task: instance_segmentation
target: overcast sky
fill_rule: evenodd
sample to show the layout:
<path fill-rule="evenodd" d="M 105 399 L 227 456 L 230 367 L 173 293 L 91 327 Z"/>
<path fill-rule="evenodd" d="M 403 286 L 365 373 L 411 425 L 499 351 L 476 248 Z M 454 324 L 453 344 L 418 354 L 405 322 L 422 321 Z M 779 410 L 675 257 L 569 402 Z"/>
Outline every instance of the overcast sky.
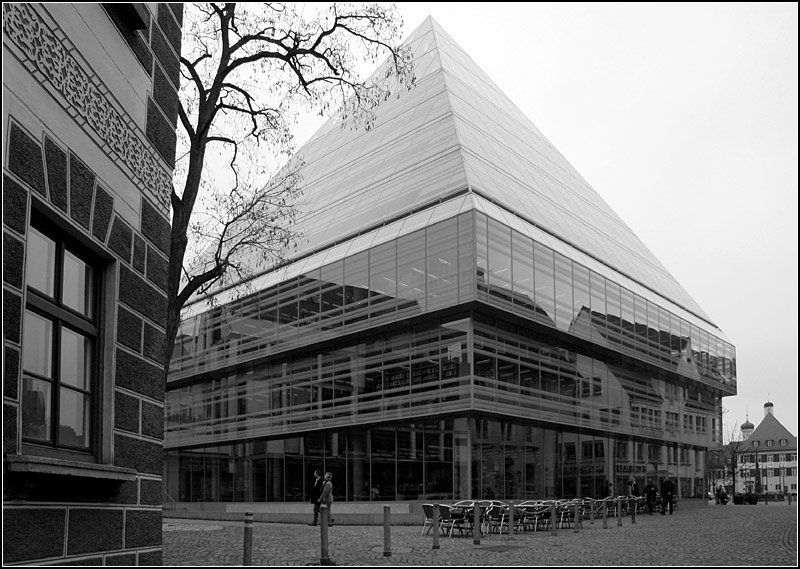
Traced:
<path fill-rule="evenodd" d="M 400 3 L 407 36 L 430 14 L 499 86 L 634 231 L 737 347 L 738 396 L 724 398 L 726 430 L 745 421 L 746 412 L 757 426 L 768 398 L 774 403 L 775 416 L 797 436 L 798 224 L 798 4 L 720 4 Z"/>

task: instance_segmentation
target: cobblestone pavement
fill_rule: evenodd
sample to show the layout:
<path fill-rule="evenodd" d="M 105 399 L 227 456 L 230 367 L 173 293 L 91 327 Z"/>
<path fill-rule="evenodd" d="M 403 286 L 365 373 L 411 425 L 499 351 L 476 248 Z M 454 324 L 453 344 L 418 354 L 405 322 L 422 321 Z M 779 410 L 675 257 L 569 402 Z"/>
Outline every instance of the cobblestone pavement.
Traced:
<path fill-rule="evenodd" d="M 554 537 L 548 530 L 521 534 L 484 536 L 476 546 L 472 537 L 440 538 L 440 549 L 433 551 L 433 536 L 421 536 L 421 526 L 395 526 L 391 528 L 391 557 L 384 557 L 384 526 L 355 526 L 337 525 L 329 529 L 329 559 L 336 565 L 506 566 L 511 565 L 679 565 L 700 566 L 797 565 L 797 504 L 743 505 L 710 506 L 703 502 L 684 502 L 674 515 L 637 515 L 635 525 L 628 516 L 622 519 L 623 526 L 618 528 L 616 519 L 608 519 L 608 529 L 603 529 L 602 520 L 585 521 L 579 530 L 562 528 Z M 163 565 L 242 565 L 244 522 L 164 518 Z M 253 532 L 252 564 L 277 566 L 316 565 L 320 563 L 320 528 L 295 524 L 255 523 Z"/>

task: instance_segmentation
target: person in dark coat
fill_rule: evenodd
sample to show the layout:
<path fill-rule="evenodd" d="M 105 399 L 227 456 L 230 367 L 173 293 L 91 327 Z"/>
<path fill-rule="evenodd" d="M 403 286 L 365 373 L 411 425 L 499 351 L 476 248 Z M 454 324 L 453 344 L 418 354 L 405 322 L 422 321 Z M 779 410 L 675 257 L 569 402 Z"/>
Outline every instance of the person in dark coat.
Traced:
<path fill-rule="evenodd" d="M 648 514 L 652 515 L 654 507 L 656 502 L 657 494 L 657 490 L 654 484 L 648 479 L 644 489 L 644 493 L 648 510 Z"/>
<path fill-rule="evenodd" d="M 310 500 L 313 505 L 313 522 L 308 525 L 316 526 L 318 524 L 319 510 L 320 506 L 319 499 L 321 495 L 324 481 L 320 470 L 315 470 L 314 473 L 315 478 L 314 485 L 310 493 Z"/>
<path fill-rule="evenodd" d="M 328 525 L 332 526 L 334 521 L 332 514 L 333 493 L 332 492 L 332 472 L 325 472 L 324 480 L 320 496 L 318 500 L 319 505 L 326 505 L 329 512 Z"/>
<path fill-rule="evenodd" d="M 660 491 L 662 502 L 661 513 L 663 516 L 666 512 L 668 506 L 670 515 L 673 513 L 673 502 L 675 489 L 674 485 L 670 479 L 667 478 L 662 481 Z"/>

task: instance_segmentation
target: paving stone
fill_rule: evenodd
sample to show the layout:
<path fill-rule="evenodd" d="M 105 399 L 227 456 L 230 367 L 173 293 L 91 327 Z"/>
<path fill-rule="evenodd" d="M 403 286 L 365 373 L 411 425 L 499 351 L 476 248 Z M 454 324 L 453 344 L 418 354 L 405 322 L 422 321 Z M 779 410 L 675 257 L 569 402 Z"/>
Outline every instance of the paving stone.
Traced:
<path fill-rule="evenodd" d="M 337 524 L 329 529 L 329 559 L 337 565 L 395 566 L 402 565 L 518 566 L 531 565 L 602 565 L 623 566 L 668 565 L 712 566 L 779 565 L 797 566 L 797 505 L 771 504 L 767 506 L 710 506 L 705 502 L 683 502 L 674 515 L 637 515 L 635 524 L 626 516 L 622 527 L 609 523 L 608 529 L 603 529 L 602 522 L 585 520 L 581 529 L 564 528 L 554 536 L 549 531 L 484 536 L 476 546 L 472 537 L 441 537 L 439 550 L 432 550 L 432 535 L 421 535 L 421 526 L 393 526 L 391 530 L 392 556 L 383 557 L 383 526 L 353 526 Z M 242 564 L 244 522 L 171 518 L 165 517 L 163 521 L 163 565 L 225 566 Z M 305 525 L 255 522 L 253 533 L 252 565 L 318 565 L 320 561 L 320 529 Z"/>

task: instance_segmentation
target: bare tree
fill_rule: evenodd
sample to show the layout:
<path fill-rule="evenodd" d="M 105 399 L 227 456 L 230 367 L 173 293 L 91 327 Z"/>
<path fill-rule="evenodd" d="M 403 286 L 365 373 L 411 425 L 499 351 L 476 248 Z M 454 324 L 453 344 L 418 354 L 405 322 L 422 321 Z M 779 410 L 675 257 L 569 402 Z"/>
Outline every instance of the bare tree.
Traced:
<path fill-rule="evenodd" d="M 713 483 L 716 488 L 717 479 L 723 483 L 730 478 L 733 488 L 732 490 L 735 494 L 737 476 L 741 475 L 744 464 L 742 458 L 749 446 L 742 434 L 738 422 L 734 422 L 724 433 L 723 446 L 708 451 L 707 469 L 710 474 L 714 474 Z M 727 408 L 722 412 L 727 414 Z"/>
<path fill-rule="evenodd" d="M 367 129 L 373 121 L 371 110 L 379 103 L 415 81 L 409 51 L 398 47 L 403 22 L 393 5 L 371 4 L 332 4 L 309 17 L 290 3 L 186 4 L 184 21 L 176 178 L 171 200 L 172 218 L 165 348 L 165 380 L 183 306 L 193 297 L 208 293 L 210 289 L 244 278 L 280 262 L 296 243 L 299 236 L 293 229 L 301 189 L 300 160 L 285 161 L 294 149 L 289 125 L 301 109 L 312 109 L 323 115 L 338 108 L 343 120 L 353 117 Z M 359 65 L 386 59 L 384 73 L 362 80 Z"/>

